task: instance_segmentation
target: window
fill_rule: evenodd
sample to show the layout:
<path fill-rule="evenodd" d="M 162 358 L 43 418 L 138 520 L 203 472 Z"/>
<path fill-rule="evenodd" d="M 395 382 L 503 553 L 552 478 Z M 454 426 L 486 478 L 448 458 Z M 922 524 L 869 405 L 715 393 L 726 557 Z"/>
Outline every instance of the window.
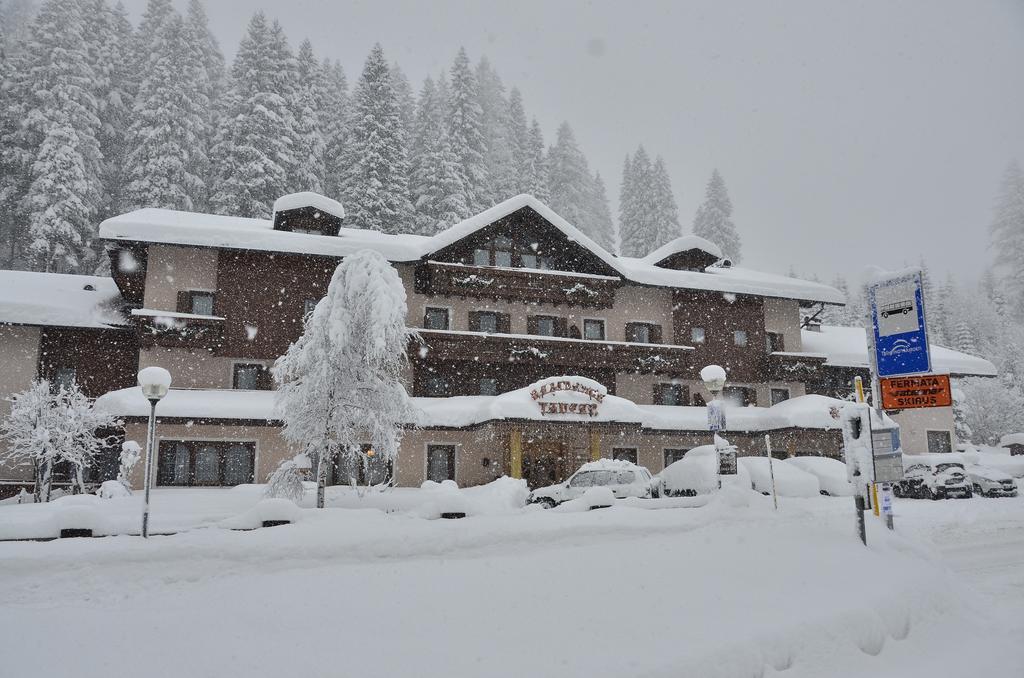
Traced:
<path fill-rule="evenodd" d="M 443 377 L 435 374 L 427 376 L 424 381 L 424 389 L 426 397 L 445 397 L 449 395 L 449 386 L 447 380 Z"/>
<path fill-rule="evenodd" d="M 502 267 L 512 267 L 512 255 L 511 251 L 499 250 L 495 250 L 494 255 L 495 266 Z"/>
<path fill-rule="evenodd" d="M 638 343 L 642 343 L 657 344 L 661 343 L 661 326 L 649 323 L 633 322 L 626 324 L 625 333 L 627 342 Z"/>
<path fill-rule="evenodd" d="M 702 327 L 692 327 L 691 330 L 691 342 L 697 344 L 701 344 L 705 342 L 705 329 Z"/>
<path fill-rule="evenodd" d="M 535 334 L 543 336 L 555 336 L 556 330 L 556 325 L 555 318 L 550 316 L 537 316 L 535 320 L 536 323 Z"/>
<path fill-rule="evenodd" d="M 521 254 L 520 259 L 522 267 L 527 268 L 531 268 L 535 269 L 538 268 L 538 257 L 534 254 Z"/>
<path fill-rule="evenodd" d="M 743 330 L 735 330 L 734 333 L 734 345 L 741 347 L 745 347 L 747 344 L 747 332 Z"/>
<path fill-rule="evenodd" d="M 455 480 L 455 445 L 427 445 L 427 479 L 436 482 L 441 482 L 445 480 Z"/>
<path fill-rule="evenodd" d="M 612 457 L 615 460 L 624 460 L 636 464 L 638 456 L 637 455 L 637 448 L 613 448 Z"/>
<path fill-rule="evenodd" d="M 951 434 L 948 430 L 934 431 L 929 430 L 927 434 L 928 453 L 948 453 L 952 452 Z"/>
<path fill-rule="evenodd" d="M 756 405 L 756 393 L 753 388 L 738 386 L 728 386 L 723 391 L 723 399 L 736 406 L 743 406 Z"/>
<path fill-rule="evenodd" d="M 365 443 L 356 448 L 352 448 L 336 455 L 334 461 L 329 468 L 327 483 L 333 485 L 378 485 L 387 481 L 392 476 L 393 466 L 392 461 L 384 459 L 382 455 L 370 453 L 374 450 L 370 444 Z"/>
<path fill-rule="evenodd" d="M 490 377 L 484 377 L 479 379 L 479 395 L 498 395 L 498 383 L 496 378 Z"/>
<path fill-rule="evenodd" d="M 583 323 L 584 327 L 583 338 L 587 340 L 594 340 L 599 341 L 605 339 L 605 321 L 600 319 L 585 319 Z"/>
<path fill-rule="evenodd" d="M 473 264 L 479 266 L 550 268 L 550 265 L 544 266 L 550 258 L 538 256 L 536 244 L 514 239 L 500 234 L 488 242 L 483 244 L 473 252 Z"/>
<path fill-rule="evenodd" d="M 662 383 L 654 385 L 654 404 L 674 406 L 682 406 L 687 404 L 688 398 L 688 386 L 681 384 Z"/>
<path fill-rule="evenodd" d="M 244 390 L 270 390 L 272 381 L 269 370 L 264 366 L 260 364 L 235 364 L 233 370 L 233 388 Z"/>
<path fill-rule="evenodd" d="M 770 392 L 771 398 L 771 405 L 776 405 L 789 399 L 790 397 L 790 393 L 789 389 L 783 388 L 772 388 Z"/>
<path fill-rule="evenodd" d="M 304 320 L 309 318 L 314 311 L 318 302 L 318 299 L 305 299 L 304 301 L 303 318 Z"/>
<path fill-rule="evenodd" d="M 706 401 L 703 395 L 699 393 L 694 393 L 692 400 L 692 405 L 702 407 L 706 406 Z"/>
<path fill-rule="evenodd" d="M 230 486 L 253 482 L 255 444 L 251 443 L 215 441 L 161 441 L 157 469 L 157 485 L 172 486 Z"/>
<path fill-rule="evenodd" d="M 213 315 L 214 294 L 206 292 L 191 292 L 191 307 L 189 312 L 196 315 Z"/>
<path fill-rule="evenodd" d="M 471 330 L 474 331 L 489 333 L 494 333 L 498 332 L 498 314 L 494 312 L 476 312 L 471 317 Z"/>
<path fill-rule="evenodd" d="M 769 353 L 784 351 L 784 337 L 781 333 L 771 332 L 766 332 L 766 348 Z"/>
<path fill-rule="evenodd" d="M 445 308 L 428 307 L 425 310 L 423 325 L 425 329 L 440 330 L 446 330 L 450 329 L 450 323 L 449 310 Z"/>
<path fill-rule="evenodd" d="M 64 367 L 55 369 L 53 377 L 53 386 L 60 388 L 70 388 L 76 381 L 76 368 L 70 367 Z"/>
<path fill-rule="evenodd" d="M 473 262 L 476 266 L 486 266 L 490 265 L 490 251 L 486 249 L 478 249 L 474 251 Z"/>
<path fill-rule="evenodd" d="M 553 270 L 555 267 L 554 258 L 550 256 L 538 256 L 537 266 L 539 269 L 548 270 Z"/>
<path fill-rule="evenodd" d="M 664 451 L 664 466 L 666 467 L 675 462 L 683 458 L 688 450 L 677 448 L 666 448 Z"/>

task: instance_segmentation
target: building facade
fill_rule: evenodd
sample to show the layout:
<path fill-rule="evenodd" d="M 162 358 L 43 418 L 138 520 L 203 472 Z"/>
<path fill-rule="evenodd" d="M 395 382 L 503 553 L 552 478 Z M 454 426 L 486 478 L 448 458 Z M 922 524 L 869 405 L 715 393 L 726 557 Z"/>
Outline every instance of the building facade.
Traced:
<path fill-rule="evenodd" d="M 825 285 L 733 267 L 714 244 L 693 236 L 681 237 L 639 260 L 610 254 L 534 198 L 520 195 L 434 236 L 394 235 L 344 227 L 341 206 L 309 193 L 282 201 L 272 221 L 147 209 L 112 218 L 100 226 L 110 259 L 117 318 L 105 318 L 102 345 L 113 368 L 100 379 L 81 373 L 101 405 L 123 418 L 126 438 L 143 441 L 147 406 L 130 379 L 137 369 L 156 364 L 171 371 L 174 389 L 161 405 L 156 485 L 230 485 L 263 480 L 290 455 L 275 418 L 270 367 L 301 334 L 305 316 L 324 294 L 336 265 L 346 255 L 368 247 L 382 253 L 396 268 L 407 290 L 408 326 L 415 330 L 404 380 L 421 416 L 409 425 L 394 467 L 387 467 L 366 450 L 340 461 L 332 471 L 332 482 L 376 483 L 392 476 L 400 486 L 445 479 L 472 486 L 508 474 L 536 485 L 561 480 L 586 460 L 602 457 L 630 458 L 656 472 L 691 448 L 710 441 L 704 405 L 709 397 L 697 375 L 706 364 L 721 364 L 728 372 L 729 438 L 745 454 L 763 454 L 767 432 L 778 454 L 840 454 L 836 395 L 862 366 L 833 364 L 830 352 L 804 346 L 823 342 L 801 325 L 801 308 L 845 302 L 840 292 Z M 39 366 L 85 359 L 98 347 L 53 324 L 35 349 L 58 359 L 36 360 Z M 26 329 L 10 323 L 12 346 Z M 17 385 L 31 372 L 27 356 Z M 974 374 L 992 368 L 978 358 Z"/>

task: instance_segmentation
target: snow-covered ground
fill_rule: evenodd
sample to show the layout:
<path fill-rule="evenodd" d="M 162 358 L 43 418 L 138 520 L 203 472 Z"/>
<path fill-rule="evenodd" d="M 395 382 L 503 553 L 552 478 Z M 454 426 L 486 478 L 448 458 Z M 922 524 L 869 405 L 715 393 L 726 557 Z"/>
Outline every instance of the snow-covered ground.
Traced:
<path fill-rule="evenodd" d="M 9 675 L 146 676 L 681 676 L 847 676 L 1022 675 L 1024 657 L 1024 498 L 950 501 L 898 501 L 895 535 L 869 515 L 869 548 L 863 548 L 853 534 L 852 498 L 783 498 L 776 514 L 769 499 L 750 492 L 750 505 L 736 507 L 716 496 L 705 507 L 652 510 L 659 500 L 581 513 L 496 508 L 509 496 L 504 491 L 467 500 L 482 511 L 465 520 L 424 520 L 422 490 L 397 493 L 407 507 L 305 511 L 297 524 L 245 532 L 206 527 L 144 541 L 132 536 L 0 544 L 0 652 Z M 254 487 L 237 490 L 170 490 L 154 493 L 155 526 L 170 525 L 173 506 L 181 524 L 216 523 L 248 509 L 260 498 Z M 0 527 L 19 517 L 48 507 L 1 506 Z M 365 501 L 346 490 L 334 503 L 354 507 Z"/>

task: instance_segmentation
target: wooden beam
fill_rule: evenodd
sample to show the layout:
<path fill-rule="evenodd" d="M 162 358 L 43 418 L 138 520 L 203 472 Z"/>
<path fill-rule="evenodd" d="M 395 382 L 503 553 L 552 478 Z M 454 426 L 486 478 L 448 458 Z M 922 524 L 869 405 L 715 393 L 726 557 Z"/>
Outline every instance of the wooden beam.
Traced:
<path fill-rule="evenodd" d="M 510 433 L 510 477 L 517 479 L 522 479 L 522 434 L 521 430 L 513 428 Z"/>
<path fill-rule="evenodd" d="M 591 430 L 589 436 L 590 440 L 589 441 L 590 453 L 591 461 L 596 461 L 601 458 L 600 435 L 599 431 Z"/>

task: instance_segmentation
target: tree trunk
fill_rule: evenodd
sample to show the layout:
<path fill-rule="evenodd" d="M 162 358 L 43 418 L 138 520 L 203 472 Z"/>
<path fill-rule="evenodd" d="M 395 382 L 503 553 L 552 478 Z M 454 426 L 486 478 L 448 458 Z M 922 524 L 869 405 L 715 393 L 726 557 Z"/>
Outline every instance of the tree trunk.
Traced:
<path fill-rule="evenodd" d="M 33 503 L 41 503 L 42 499 L 43 485 L 43 477 L 42 473 L 43 469 L 38 459 L 34 459 L 33 462 L 34 482 L 33 487 Z"/>
<path fill-rule="evenodd" d="M 325 507 L 326 469 L 327 471 L 326 451 L 318 455 L 317 468 L 317 501 L 316 506 L 321 509 Z"/>
<path fill-rule="evenodd" d="M 52 466 L 53 464 L 52 459 L 47 459 L 44 469 L 43 482 L 44 501 L 49 502 L 51 497 L 52 481 Z"/>

